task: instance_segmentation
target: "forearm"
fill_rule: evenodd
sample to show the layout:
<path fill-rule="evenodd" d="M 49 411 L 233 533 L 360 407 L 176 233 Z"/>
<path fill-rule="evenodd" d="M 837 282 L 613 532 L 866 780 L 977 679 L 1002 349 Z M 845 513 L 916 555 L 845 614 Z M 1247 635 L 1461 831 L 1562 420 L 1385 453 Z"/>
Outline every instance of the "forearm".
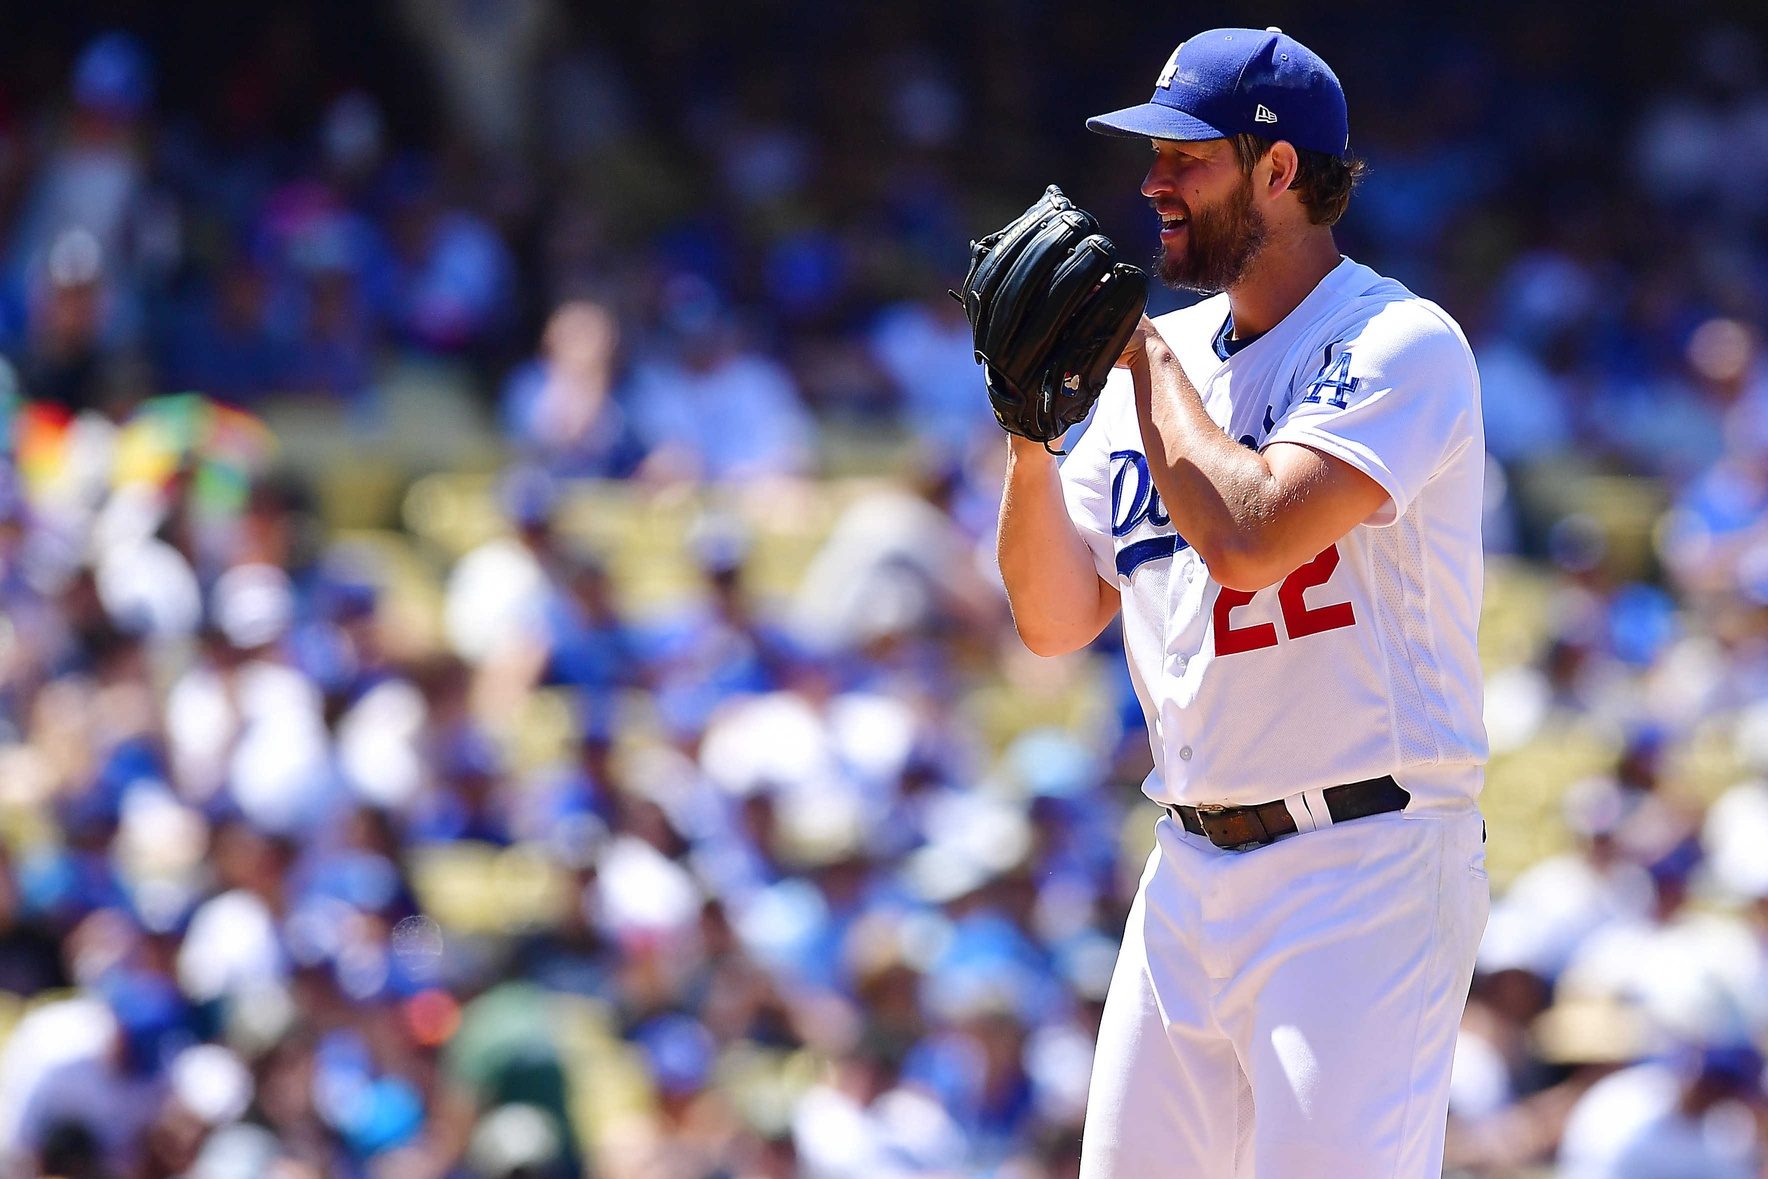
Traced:
<path fill-rule="evenodd" d="M 1236 442 L 1211 418 L 1174 354 L 1156 337 L 1149 338 L 1145 362 L 1131 366 L 1138 420 L 1153 480 L 1175 528 L 1225 585 L 1264 577 L 1264 560 L 1280 525 L 1285 494 L 1263 455 Z"/>
<path fill-rule="evenodd" d="M 1027 648 L 1040 655 L 1056 655 L 1077 649 L 1096 637 L 1116 607 L 1116 595 L 1098 578 L 1089 549 L 1066 512 L 1056 461 L 1039 444 L 1012 436 L 999 520 L 996 552 L 1016 627 Z"/>

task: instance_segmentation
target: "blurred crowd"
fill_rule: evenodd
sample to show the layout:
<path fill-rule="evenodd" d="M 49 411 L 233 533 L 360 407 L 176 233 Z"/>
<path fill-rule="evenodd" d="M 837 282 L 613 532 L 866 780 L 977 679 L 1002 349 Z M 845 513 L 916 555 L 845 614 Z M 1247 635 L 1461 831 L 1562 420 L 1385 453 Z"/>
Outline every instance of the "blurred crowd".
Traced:
<path fill-rule="evenodd" d="M 1494 5 L 1476 29 L 1384 2 L 1316 21 L 1302 4 L 1160 17 L 1128 5 L 667 3 L 604 11 L 545 0 L 329 1 L 298 5 L 74 6 L 0 13 L 0 1175 L 85 1179 L 379 1177 L 718 1179 L 1073 1176 L 1097 1017 L 1155 814 L 1136 794 L 1149 754 L 1116 635 L 1053 664 L 1018 648 L 991 563 L 1001 452 L 951 286 L 973 237 L 1057 180 L 1127 243 L 1142 240 L 1141 156 L 1079 130 L 1084 115 L 1141 99 L 1170 46 L 1202 23 L 1282 24 L 1336 64 L 1372 174 L 1343 227 L 1342 248 L 1439 300 L 1469 328 L 1482 369 L 1490 448 L 1488 686 L 1495 905 L 1455 1065 L 1448 1171 L 1471 1177 L 1760 1179 L 1768 1163 L 1768 246 L 1768 29 L 1691 23 L 1667 43 L 1656 14 Z M 483 430 L 479 528 L 451 549 L 347 500 L 395 390 L 418 381 L 436 418 Z M 606 543 L 618 515 L 639 549 L 675 518 L 686 572 L 659 591 Z M 446 462 L 389 436 L 383 466 L 400 489 Z M 769 540 L 802 519 L 822 520 L 794 561 L 769 558 Z M 297 411 L 322 444 L 298 450 L 275 426 Z"/>

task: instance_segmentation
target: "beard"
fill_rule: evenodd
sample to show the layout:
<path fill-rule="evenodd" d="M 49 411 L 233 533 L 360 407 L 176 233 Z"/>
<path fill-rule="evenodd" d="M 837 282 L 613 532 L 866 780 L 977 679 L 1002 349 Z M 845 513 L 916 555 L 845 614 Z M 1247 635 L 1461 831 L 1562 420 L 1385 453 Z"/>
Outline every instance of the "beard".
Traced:
<path fill-rule="evenodd" d="M 1163 246 L 1155 260 L 1155 271 L 1168 286 L 1208 294 L 1220 293 L 1241 280 L 1266 243 L 1268 232 L 1264 219 L 1252 202 L 1251 180 L 1248 176 L 1229 198 L 1211 209 L 1191 208 L 1183 252 L 1174 256 Z"/>

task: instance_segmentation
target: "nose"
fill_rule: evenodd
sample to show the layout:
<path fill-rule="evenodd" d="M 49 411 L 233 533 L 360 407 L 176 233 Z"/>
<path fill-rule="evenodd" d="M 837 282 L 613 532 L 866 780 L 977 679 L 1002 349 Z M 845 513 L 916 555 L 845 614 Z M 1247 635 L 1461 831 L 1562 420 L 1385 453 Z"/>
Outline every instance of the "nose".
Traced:
<path fill-rule="evenodd" d="M 1163 194 L 1173 192 L 1173 184 L 1163 156 L 1156 154 L 1141 186 L 1141 191 L 1144 196 L 1152 200 Z"/>

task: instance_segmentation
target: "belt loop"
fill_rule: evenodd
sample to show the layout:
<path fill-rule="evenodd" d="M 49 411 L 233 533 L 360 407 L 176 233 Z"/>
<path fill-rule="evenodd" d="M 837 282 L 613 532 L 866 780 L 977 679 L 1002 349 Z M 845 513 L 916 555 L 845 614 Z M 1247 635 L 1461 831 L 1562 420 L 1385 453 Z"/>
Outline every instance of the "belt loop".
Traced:
<path fill-rule="evenodd" d="M 1283 802 L 1295 824 L 1298 833 L 1306 833 L 1314 830 L 1319 826 L 1305 799 L 1305 794 L 1297 794 L 1284 797 Z M 1319 807 L 1322 814 L 1325 808 Z M 1325 821 L 1330 822 L 1329 818 Z"/>
<path fill-rule="evenodd" d="M 1316 829 L 1334 825 L 1334 821 L 1324 796 L 1324 789 L 1313 789 L 1302 792 L 1303 803 L 1311 814 Z"/>

